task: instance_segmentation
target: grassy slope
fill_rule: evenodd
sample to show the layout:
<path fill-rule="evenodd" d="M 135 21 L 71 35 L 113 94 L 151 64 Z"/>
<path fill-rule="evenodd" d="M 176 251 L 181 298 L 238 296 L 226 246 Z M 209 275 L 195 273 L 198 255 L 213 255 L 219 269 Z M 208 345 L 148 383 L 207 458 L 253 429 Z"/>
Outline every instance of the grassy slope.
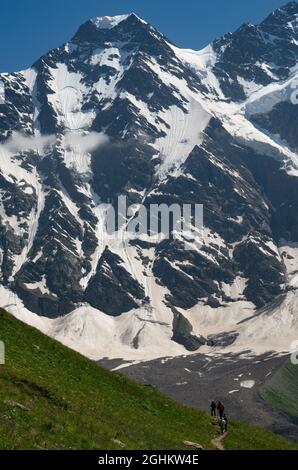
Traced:
<path fill-rule="evenodd" d="M 113 439 L 117 439 L 126 444 L 126 449 L 182 449 L 184 440 L 199 442 L 205 449 L 212 448 L 211 440 L 219 433 L 211 424 L 209 417 L 204 413 L 179 405 L 165 397 L 153 388 L 138 385 L 118 374 L 104 370 L 75 352 L 50 339 L 34 329 L 20 322 L 0 309 L 0 340 L 4 341 L 6 348 L 6 365 L 0 365 L 0 449 L 116 449 L 120 447 Z M 225 441 L 226 448 L 245 449 L 287 449 L 298 448 L 294 444 L 280 437 L 258 428 L 236 422 L 231 422 L 229 434 Z"/>
<path fill-rule="evenodd" d="M 298 365 L 293 365 L 289 360 L 272 378 L 270 381 L 266 383 L 266 386 L 262 393 L 263 398 L 272 404 L 273 406 L 282 410 L 293 416 L 298 417 Z"/>

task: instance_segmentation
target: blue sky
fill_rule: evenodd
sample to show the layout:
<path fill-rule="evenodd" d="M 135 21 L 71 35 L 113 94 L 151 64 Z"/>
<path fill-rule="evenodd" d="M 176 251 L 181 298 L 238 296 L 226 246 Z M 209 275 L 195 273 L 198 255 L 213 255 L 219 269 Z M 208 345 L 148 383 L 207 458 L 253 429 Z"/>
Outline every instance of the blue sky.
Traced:
<path fill-rule="evenodd" d="M 40 55 L 70 39 L 81 23 L 94 16 L 113 15 L 134 12 L 148 21 L 179 46 L 187 48 L 201 49 L 212 40 L 226 32 L 235 30 L 239 25 L 245 22 L 257 23 L 272 11 L 287 2 L 278 0 L 160 0 L 1 0 L 0 29 L 0 71 L 13 71 L 22 69 L 31 65 Z"/>

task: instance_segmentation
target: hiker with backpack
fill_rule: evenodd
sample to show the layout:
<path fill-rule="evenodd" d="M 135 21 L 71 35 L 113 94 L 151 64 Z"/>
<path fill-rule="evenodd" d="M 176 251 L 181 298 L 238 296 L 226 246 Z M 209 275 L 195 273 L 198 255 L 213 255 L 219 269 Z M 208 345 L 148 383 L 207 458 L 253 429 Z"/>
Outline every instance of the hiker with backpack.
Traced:
<path fill-rule="evenodd" d="M 216 408 L 217 406 L 215 401 L 213 399 L 210 406 L 211 410 L 211 416 L 214 417 L 216 416 Z"/>
<path fill-rule="evenodd" d="M 219 401 L 218 400 L 217 409 L 218 409 L 220 418 L 222 419 L 225 407 L 224 407 L 223 403 L 222 403 Z"/>
<path fill-rule="evenodd" d="M 227 432 L 227 428 L 228 420 L 226 415 L 224 414 L 221 419 L 220 423 L 220 427 L 221 435 L 223 435 Z"/>

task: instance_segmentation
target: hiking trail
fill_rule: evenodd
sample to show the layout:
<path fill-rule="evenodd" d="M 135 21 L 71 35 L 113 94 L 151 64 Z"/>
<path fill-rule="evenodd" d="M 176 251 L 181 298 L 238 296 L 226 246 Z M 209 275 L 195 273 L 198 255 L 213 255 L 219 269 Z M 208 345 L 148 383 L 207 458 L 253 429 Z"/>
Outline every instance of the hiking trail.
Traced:
<path fill-rule="evenodd" d="M 226 436 L 227 434 L 228 433 L 224 433 L 224 434 L 217 438 L 215 438 L 211 440 L 211 444 L 219 450 L 225 450 L 225 449 L 222 442 Z"/>

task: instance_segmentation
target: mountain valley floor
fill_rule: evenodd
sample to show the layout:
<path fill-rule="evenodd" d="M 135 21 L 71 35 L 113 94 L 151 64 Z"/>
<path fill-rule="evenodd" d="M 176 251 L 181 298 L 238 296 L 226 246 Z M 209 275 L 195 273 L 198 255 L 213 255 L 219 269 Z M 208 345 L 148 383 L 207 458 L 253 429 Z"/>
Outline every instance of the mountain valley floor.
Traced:
<path fill-rule="evenodd" d="M 117 369 L 126 376 L 143 384 L 154 386 L 175 400 L 185 405 L 209 411 L 211 400 L 221 400 L 225 406 L 225 411 L 228 417 L 258 425 L 298 442 L 298 407 L 297 403 L 298 365 L 291 365 L 288 355 L 281 355 L 274 353 L 269 353 L 254 357 L 249 351 L 237 354 L 208 355 L 198 354 L 176 357 L 171 357 L 127 365 L 121 361 L 105 359 L 99 362 L 102 366 L 112 369 Z"/>

